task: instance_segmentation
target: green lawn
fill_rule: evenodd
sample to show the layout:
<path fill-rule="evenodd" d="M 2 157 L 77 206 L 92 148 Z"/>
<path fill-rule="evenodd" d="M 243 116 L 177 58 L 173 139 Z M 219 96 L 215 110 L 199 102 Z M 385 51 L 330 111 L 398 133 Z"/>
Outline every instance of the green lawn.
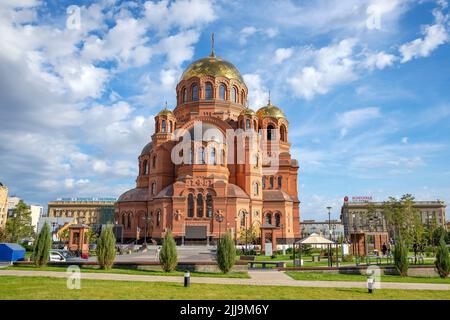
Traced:
<path fill-rule="evenodd" d="M 333 281 L 367 281 L 367 277 L 362 275 L 348 274 L 339 274 L 320 272 L 307 272 L 291 271 L 287 271 L 286 274 L 296 280 L 310 280 Z M 414 283 L 439 283 L 450 284 L 450 278 L 442 279 L 438 277 L 402 277 L 394 275 L 384 275 L 380 277 L 382 282 L 391 282 Z"/>
<path fill-rule="evenodd" d="M 103 273 L 126 274 L 140 275 L 159 276 L 183 276 L 185 272 L 181 271 L 176 271 L 168 273 L 163 271 L 155 270 L 144 270 L 126 269 L 114 268 L 110 270 L 105 270 L 89 268 L 82 268 L 80 272 L 93 273 Z M 226 274 L 215 272 L 190 272 L 191 276 L 196 277 L 206 277 L 229 278 L 250 278 L 247 272 L 233 272 Z M 26 266 L 13 266 L 5 268 L 7 270 L 16 270 L 39 271 L 51 271 L 66 272 L 66 267 L 48 266 L 44 267 Z"/>
<path fill-rule="evenodd" d="M 270 286 L 213 285 L 199 284 L 193 284 L 188 288 L 184 288 L 182 283 L 156 283 L 94 280 L 82 280 L 80 290 L 69 290 L 66 286 L 66 279 L 39 277 L 26 277 L 0 276 L 0 300 L 11 299 L 73 299 L 77 300 L 94 299 L 159 299 L 170 300 L 190 299 L 203 300 L 210 299 L 235 300 L 252 299 L 256 300 L 279 299 L 311 299 L 382 300 L 395 299 L 450 300 L 450 291 L 401 290 L 376 290 L 374 294 L 368 294 L 366 289 L 286 287 Z"/>

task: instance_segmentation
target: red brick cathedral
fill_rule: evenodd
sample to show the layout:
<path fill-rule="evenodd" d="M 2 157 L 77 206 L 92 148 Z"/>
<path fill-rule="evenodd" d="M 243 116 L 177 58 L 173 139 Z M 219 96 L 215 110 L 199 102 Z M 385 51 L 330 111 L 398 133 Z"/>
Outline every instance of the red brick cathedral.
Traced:
<path fill-rule="evenodd" d="M 212 243 L 226 232 L 230 232 L 235 240 L 242 243 L 245 231 L 252 229 L 257 238 L 256 242 L 290 243 L 299 238 L 299 204 L 297 189 L 298 161 L 291 158 L 288 136 L 288 122 L 282 110 L 271 103 L 270 98 L 267 105 L 255 112 L 247 106 L 248 89 L 239 71 L 233 64 L 216 56 L 213 48 L 211 55 L 190 64 L 184 72 L 176 88 L 177 104 L 173 111 L 165 108 L 155 116 L 155 132 L 139 156 L 139 174 L 136 180 L 136 187 L 121 195 L 115 207 L 115 223 L 123 226 L 124 240 L 151 238 L 159 241 L 170 228 L 178 244 Z"/>

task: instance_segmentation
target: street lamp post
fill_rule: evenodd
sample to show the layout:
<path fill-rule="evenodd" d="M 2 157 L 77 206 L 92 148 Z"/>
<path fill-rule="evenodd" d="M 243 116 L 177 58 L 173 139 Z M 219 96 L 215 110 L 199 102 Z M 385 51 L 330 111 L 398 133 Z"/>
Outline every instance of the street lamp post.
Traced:
<path fill-rule="evenodd" d="M 216 214 L 215 218 L 218 223 L 219 221 L 219 240 L 220 242 L 221 234 L 221 223 L 222 223 L 224 219 L 224 215 L 219 213 L 217 214 Z"/>
<path fill-rule="evenodd" d="M 329 239 L 331 240 L 331 208 L 333 207 L 328 206 L 327 209 L 328 209 L 328 213 L 329 219 L 328 218 L 329 234 Z M 330 244 L 329 246 L 328 244 L 328 254 L 329 266 L 332 266 L 331 247 Z"/>
<path fill-rule="evenodd" d="M 145 230 L 144 239 L 144 243 L 147 244 L 147 240 L 148 228 L 148 224 L 150 220 L 150 218 L 147 213 L 146 215 L 142 217 L 145 223 Z"/>

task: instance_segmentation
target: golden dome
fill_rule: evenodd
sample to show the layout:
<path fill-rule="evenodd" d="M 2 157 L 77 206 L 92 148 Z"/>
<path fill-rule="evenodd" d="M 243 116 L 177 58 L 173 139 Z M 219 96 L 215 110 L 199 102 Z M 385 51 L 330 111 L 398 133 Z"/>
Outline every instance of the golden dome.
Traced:
<path fill-rule="evenodd" d="M 234 79 L 244 83 L 243 79 L 239 71 L 233 64 L 214 55 L 212 55 L 195 61 L 188 66 L 181 76 L 181 80 L 187 80 L 193 77 L 200 77 L 208 75 L 214 77 L 225 77 L 229 79 Z"/>
<path fill-rule="evenodd" d="M 265 106 L 259 109 L 256 114 L 259 118 L 263 118 L 270 117 L 279 119 L 280 118 L 286 118 L 285 114 L 284 113 L 281 109 L 276 106 L 272 105 L 271 101 L 269 100 L 268 104 Z"/>
<path fill-rule="evenodd" d="M 158 113 L 157 116 L 165 116 L 169 115 L 174 116 L 173 112 L 166 107 L 166 108 L 165 108 Z"/>
<path fill-rule="evenodd" d="M 247 115 L 250 116 L 255 116 L 256 114 L 253 110 L 247 107 L 241 111 L 240 116 L 242 115 L 243 116 Z"/>

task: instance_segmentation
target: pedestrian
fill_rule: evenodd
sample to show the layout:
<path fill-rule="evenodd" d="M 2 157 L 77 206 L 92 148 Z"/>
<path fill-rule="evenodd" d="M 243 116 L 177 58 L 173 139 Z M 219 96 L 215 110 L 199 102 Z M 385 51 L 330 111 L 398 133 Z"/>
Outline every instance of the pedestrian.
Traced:
<path fill-rule="evenodd" d="M 160 251 L 161 247 L 159 246 L 158 245 L 156 252 L 156 259 L 159 259 Z"/>
<path fill-rule="evenodd" d="M 388 250 L 387 247 L 386 243 L 383 243 L 382 248 L 382 255 L 385 256 L 386 256 Z"/>

